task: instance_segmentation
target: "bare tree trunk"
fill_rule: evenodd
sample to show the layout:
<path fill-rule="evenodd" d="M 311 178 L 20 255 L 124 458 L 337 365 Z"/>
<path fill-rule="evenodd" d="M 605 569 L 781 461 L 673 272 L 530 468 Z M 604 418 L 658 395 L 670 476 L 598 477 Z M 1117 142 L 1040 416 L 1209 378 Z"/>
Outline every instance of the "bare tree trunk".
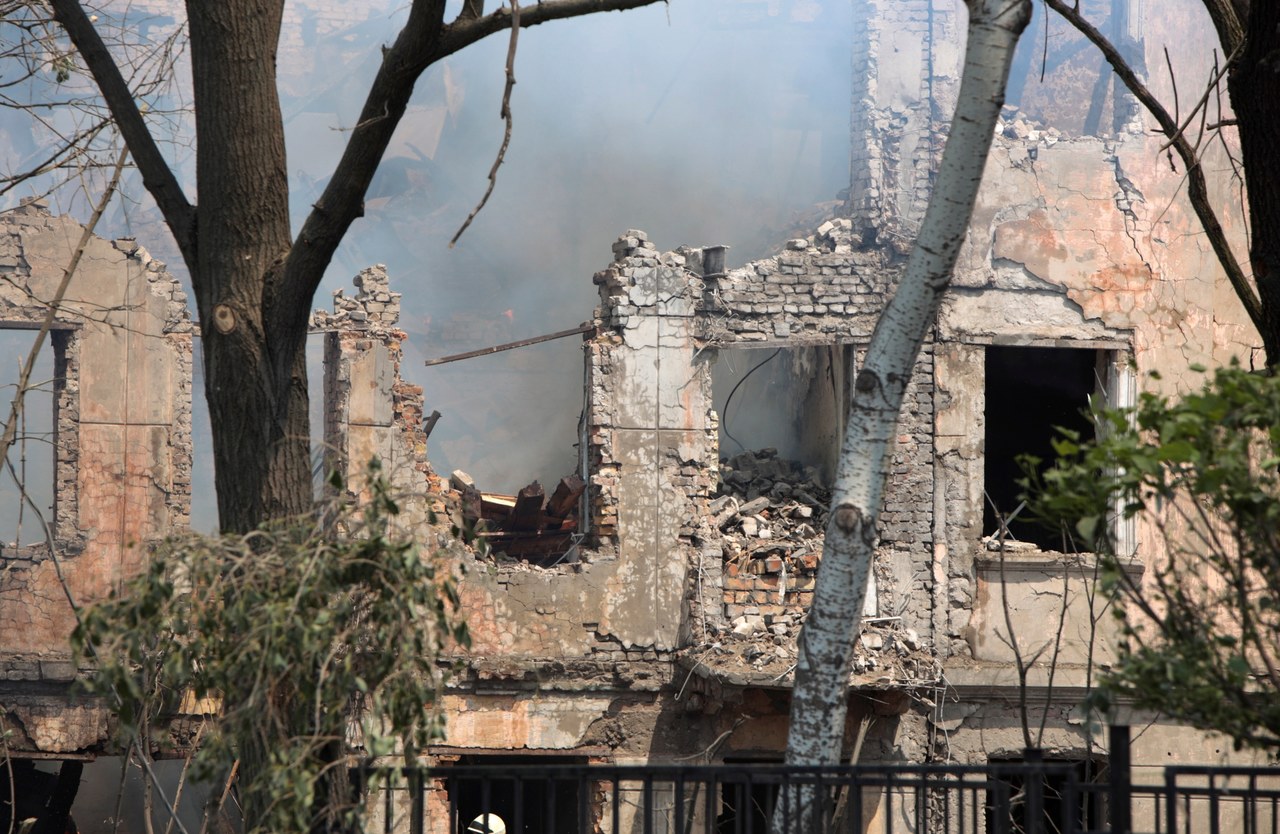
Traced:
<path fill-rule="evenodd" d="M 838 763 L 846 717 L 849 673 L 876 542 L 876 529 L 890 452 L 903 396 L 923 340 L 935 317 L 966 233 L 1001 106 L 1015 45 L 1031 14 L 1031 0 L 966 0 L 970 15 L 965 61 L 957 106 L 930 203 L 898 289 L 877 324 L 863 368 L 859 371 L 838 467 L 831 514 L 811 610 L 801 633 L 786 760 L 795 766 Z M 809 831 L 814 821 L 802 808 L 795 810 L 804 815 L 794 820 Z M 794 823 L 778 830 L 796 830 Z"/>
<path fill-rule="evenodd" d="M 283 9 L 281 0 L 216 3 L 188 2 L 194 98 L 198 113 L 218 113 L 218 118 L 197 118 L 198 257 L 191 270 L 201 325 L 206 391 L 214 432 L 215 472 L 221 527 L 227 531 L 245 532 L 265 519 L 297 516 L 311 508 L 304 327 L 284 329 L 273 325 L 272 277 L 289 253 L 291 240 L 284 134 L 276 81 L 276 55 Z"/>
<path fill-rule="evenodd" d="M 1255 0 L 1250 5 L 1246 26 L 1247 33 L 1242 55 L 1228 73 L 1228 90 L 1237 122 L 1248 200 L 1250 236 L 1250 261 L 1261 306 L 1261 334 L 1265 348 L 1267 366 L 1274 369 L 1280 362 L 1280 113 L 1275 106 L 1280 94 L 1280 77 L 1275 68 L 1276 55 L 1280 48 L 1280 4 Z"/>

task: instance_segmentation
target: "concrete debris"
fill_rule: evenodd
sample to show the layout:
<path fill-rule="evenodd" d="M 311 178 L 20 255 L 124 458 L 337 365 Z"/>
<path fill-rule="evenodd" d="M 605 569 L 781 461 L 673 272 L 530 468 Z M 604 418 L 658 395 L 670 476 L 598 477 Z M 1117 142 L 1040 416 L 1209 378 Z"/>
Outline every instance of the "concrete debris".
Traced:
<path fill-rule="evenodd" d="M 990 552 L 998 552 L 1002 550 L 1007 553 L 1016 553 L 1035 552 L 1042 549 L 1034 543 L 1021 541 L 1006 537 L 1003 541 L 995 536 L 985 536 L 982 541 L 984 548 Z"/>
<path fill-rule="evenodd" d="M 804 613 L 798 611 L 793 615 L 777 618 L 758 615 L 744 615 L 734 620 L 730 629 L 716 631 L 713 641 L 679 652 L 685 664 L 694 668 L 700 676 L 713 677 L 731 686 L 758 686 L 788 688 L 793 684 L 797 654 L 796 639 Z M 938 661 L 916 635 L 913 647 L 896 623 L 868 623 L 856 646 L 850 685 L 865 687 L 927 687 L 939 678 Z M 764 625 L 765 620 L 774 620 L 772 625 Z"/>
<path fill-rule="evenodd" d="M 792 575 L 811 573 L 816 569 L 821 550 L 821 532 L 825 524 L 831 494 L 819 483 L 819 474 L 815 468 L 780 458 L 776 449 L 767 448 L 743 453 L 722 462 L 720 495 L 710 503 L 714 524 L 724 533 L 723 546 L 726 563 L 736 565 L 736 572 L 759 575 L 786 572 Z"/>

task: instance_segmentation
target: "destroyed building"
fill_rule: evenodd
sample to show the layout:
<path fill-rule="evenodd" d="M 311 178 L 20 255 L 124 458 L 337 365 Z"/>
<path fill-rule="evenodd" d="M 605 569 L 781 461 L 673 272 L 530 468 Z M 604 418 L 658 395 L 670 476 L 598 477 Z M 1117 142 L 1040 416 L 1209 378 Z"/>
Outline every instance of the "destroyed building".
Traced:
<path fill-rule="evenodd" d="M 661 248 L 638 229 L 621 234 L 594 283 L 600 302 L 583 336 L 585 379 L 577 471 L 562 486 L 500 501 L 459 473 L 448 486 L 426 463 L 432 395 L 404 381 L 395 276 L 373 267 L 312 322 L 325 341 L 324 434 L 331 462 L 352 473 L 377 454 L 404 489 L 424 496 L 409 516 L 433 537 L 432 511 L 483 523 L 460 590 L 473 644 L 443 701 L 448 736 L 430 752 L 432 764 L 779 761 L 784 747 L 797 634 L 811 597 L 835 458 L 856 370 L 918 226 L 958 85 L 964 19 L 956 4 L 929 0 L 869 0 L 856 4 L 851 179 L 842 209 L 805 235 L 778 242 L 775 255 L 730 268 L 720 245 Z M 1156 369 L 1166 392 L 1186 388 L 1191 363 L 1219 364 L 1253 350 L 1248 322 L 1186 205 L 1179 173 L 1160 163 L 1160 146 L 1128 99 L 1097 76 L 1079 78 L 1080 113 L 1011 94 L 953 286 L 916 366 L 901 417 L 851 690 L 846 745 L 864 761 L 985 763 L 1019 758 L 1023 745 L 1012 647 L 1057 646 L 1031 666 L 1027 698 L 1052 755 L 1089 767 L 1101 744 L 1077 710 L 1092 665 L 1108 660 L 1107 624 L 1086 593 L 1093 558 L 1010 522 L 1021 544 L 1001 561 L 988 545 L 1002 518 L 1017 515 L 1014 458 L 1041 449 L 1054 430 L 1097 398 L 1125 406 Z M 57 573 L 78 600 L 102 597 L 142 564 L 145 542 L 185 523 L 190 507 L 191 324 L 180 286 L 134 242 L 92 240 L 90 268 L 78 274 L 54 328 L 56 460 L 49 542 L 6 548 L 0 580 L 0 691 L 10 747 L 22 757 L 85 761 L 109 749 L 110 711 L 69 691 L 80 669 L 64 647 L 73 622 Z M 4 327 L 29 328 L 40 319 L 81 230 L 33 205 L 4 216 Z M 1176 12 L 1095 1 L 1148 65 L 1173 32 L 1193 31 L 1190 3 Z M 1221 742 L 1151 717 L 1134 717 L 1150 725 L 1135 745 L 1135 765 L 1218 759 Z M 1155 555 L 1137 523 L 1116 530 L 1136 573 Z M 1050 57 L 1066 66 L 1083 54 L 1070 42 L 1051 45 Z M 1215 183 L 1225 207 L 1231 183 Z"/>

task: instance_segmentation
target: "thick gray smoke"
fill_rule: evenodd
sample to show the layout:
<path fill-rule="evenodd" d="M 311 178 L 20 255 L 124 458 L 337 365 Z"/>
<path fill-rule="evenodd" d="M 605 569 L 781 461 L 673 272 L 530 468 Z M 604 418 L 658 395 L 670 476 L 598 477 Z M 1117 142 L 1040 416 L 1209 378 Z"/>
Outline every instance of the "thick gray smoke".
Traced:
<path fill-rule="evenodd" d="M 358 267 L 383 261 L 404 297 L 404 327 L 411 335 L 405 373 L 426 389 L 427 405 L 443 413 L 429 444 L 437 470 L 467 469 L 485 490 L 514 490 L 536 477 L 547 483 L 572 470 L 583 375 L 580 340 L 573 339 L 428 369 L 420 360 L 569 328 L 589 318 L 597 297 L 590 276 L 609 262 L 611 241 L 626 228 L 644 228 L 662 249 L 682 244 L 729 243 L 731 261 L 741 263 L 775 246 L 848 184 L 850 65 L 848 0 L 744 2 L 678 2 L 540 27 L 521 33 L 516 61 L 513 140 L 490 203 L 452 251 L 446 243 L 478 199 L 503 133 L 499 114 L 508 39 L 499 35 L 435 68 L 421 84 L 416 108 L 373 185 L 366 220 L 360 221 L 327 277 L 327 287 L 344 286 Z M 328 136 L 322 149 L 314 140 L 330 101 L 321 96 L 290 122 L 292 168 L 329 169 L 341 143 Z M 363 88 L 384 35 L 372 22 L 362 32 L 369 45 L 362 74 L 348 70 L 328 90 L 351 109 L 339 114 L 343 125 L 354 119 L 356 97 L 344 91 Z M 302 212 L 315 194 L 300 176 L 295 205 Z"/>

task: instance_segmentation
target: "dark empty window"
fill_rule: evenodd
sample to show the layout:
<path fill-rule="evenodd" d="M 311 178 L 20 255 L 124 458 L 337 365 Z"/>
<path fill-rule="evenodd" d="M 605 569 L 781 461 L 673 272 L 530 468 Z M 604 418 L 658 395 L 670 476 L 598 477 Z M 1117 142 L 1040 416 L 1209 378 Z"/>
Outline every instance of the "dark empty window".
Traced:
<path fill-rule="evenodd" d="M 1021 504 L 1023 489 L 1018 482 L 1025 477 L 1019 459 L 1025 455 L 1040 458 L 1040 472 L 1052 464 L 1054 457 L 1052 442 L 1059 427 L 1079 432 L 1086 439 L 1094 436 L 1093 422 L 1087 414 L 1091 398 L 1099 388 L 1099 351 L 1082 349 L 992 346 L 986 349 L 985 468 L 984 535 L 998 534 L 1001 518 L 1006 519 L 1010 537 L 1051 550 L 1065 550 L 1063 532 L 1032 520 Z"/>
<path fill-rule="evenodd" d="M 1042 774 L 1028 773 L 1011 768 L 1003 773 L 997 772 L 995 779 L 1007 786 L 1007 790 L 991 791 L 986 810 L 986 832 L 1009 832 L 1015 834 L 1034 831 L 1055 832 L 1096 830 L 1105 818 L 1105 794 L 1097 787 L 1106 780 L 1105 765 L 1090 759 L 1044 759 L 1045 768 Z M 1021 765 L 1026 761 L 1019 758 L 991 759 L 990 765 Z M 1032 805 L 1039 805 L 1040 824 L 1032 826 L 1029 821 L 1035 816 Z"/>
<path fill-rule="evenodd" d="M 755 782 L 749 779 L 744 781 L 726 780 L 720 784 L 720 810 L 716 820 L 716 834 L 766 834 L 770 827 L 770 821 L 779 790 L 777 782 L 771 781 Z"/>
<path fill-rule="evenodd" d="M 459 765 L 483 766 L 484 770 L 463 776 L 449 776 L 447 781 L 454 818 L 453 834 L 575 834 L 592 829 L 585 803 L 587 792 L 581 774 L 557 773 L 553 767 L 539 772 L 529 766 L 545 766 L 583 764 L 582 760 L 564 757 L 514 756 L 464 756 L 459 761 Z"/>

